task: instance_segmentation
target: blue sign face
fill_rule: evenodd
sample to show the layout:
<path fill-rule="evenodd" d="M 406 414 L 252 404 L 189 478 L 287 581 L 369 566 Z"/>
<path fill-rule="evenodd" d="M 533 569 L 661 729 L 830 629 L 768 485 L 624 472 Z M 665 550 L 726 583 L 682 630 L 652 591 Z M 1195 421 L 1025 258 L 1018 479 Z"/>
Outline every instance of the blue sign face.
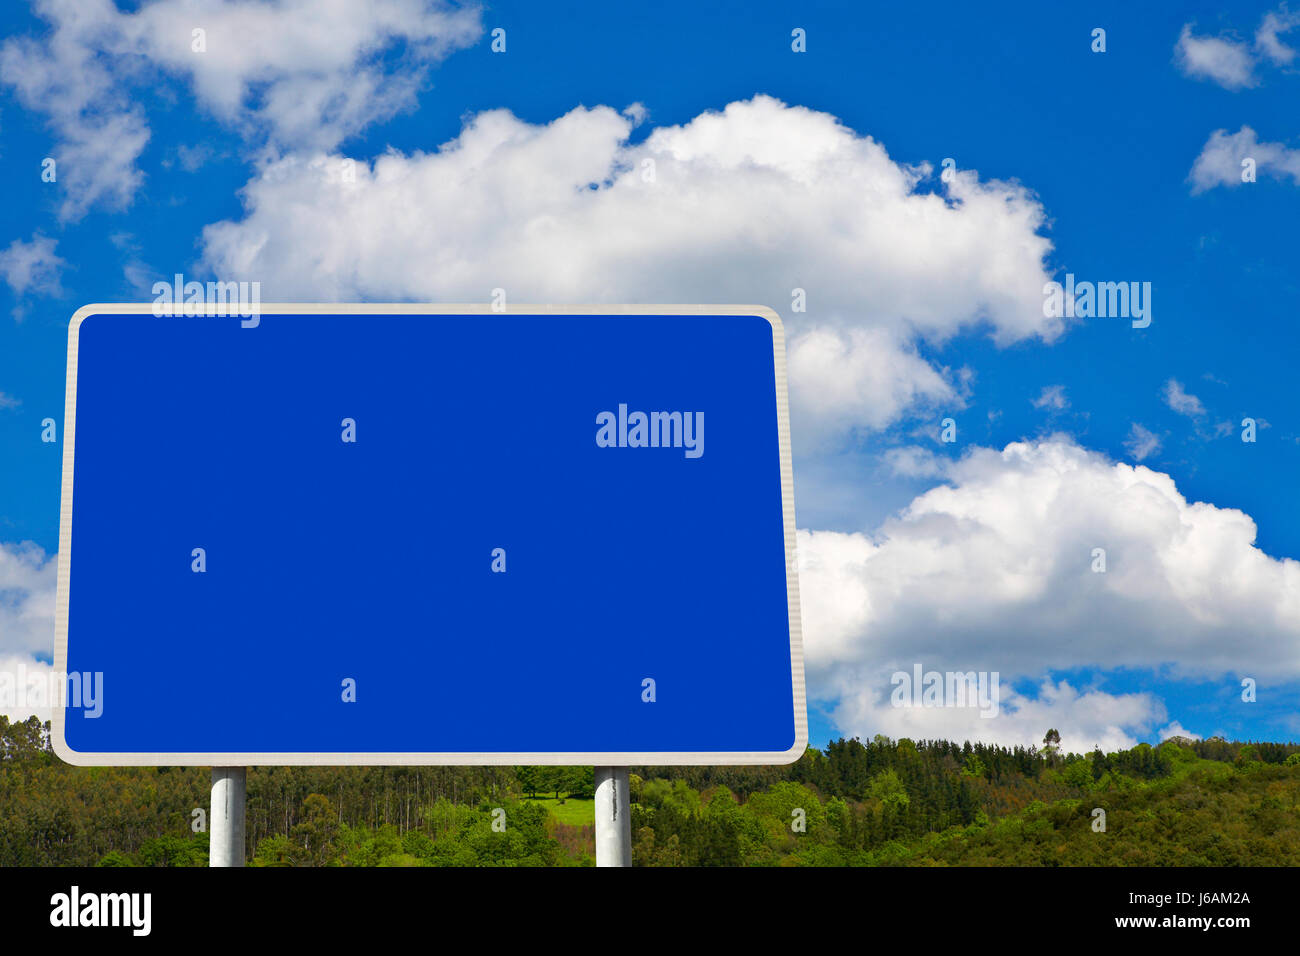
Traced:
<path fill-rule="evenodd" d="M 542 307 L 262 306 L 260 317 L 157 315 L 147 306 L 87 306 L 70 326 L 56 669 L 70 674 L 67 707 L 55 711 L 55 748 L 76 764 L 516 763 L 635 764 L 791 762 L 802 754 L 807 739 L 782 334 L 779 319 L 767 309 L 579 309 Z"/>

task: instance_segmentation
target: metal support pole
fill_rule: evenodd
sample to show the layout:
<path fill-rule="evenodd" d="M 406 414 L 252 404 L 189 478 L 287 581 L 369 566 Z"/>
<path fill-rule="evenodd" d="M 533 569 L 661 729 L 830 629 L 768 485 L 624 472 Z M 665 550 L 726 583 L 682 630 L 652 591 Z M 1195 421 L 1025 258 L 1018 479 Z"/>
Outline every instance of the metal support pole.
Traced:
<path fill-rule="evenodd" d="M 209 818 L 210 850 L 210 867 L 243 867 L 245 863 L 245 827 L 246 769 L 241 767 L 213 767 L 211 778 L 211 798 Z"/>
<path fill-rule="evenodd" d="M 626 767 L 598 767 L 594 769 L 595 789 L 595 826 L 596 866 L 601 867 L 631 866 L 631 833 L 629 783 L 629 773 Z"/>

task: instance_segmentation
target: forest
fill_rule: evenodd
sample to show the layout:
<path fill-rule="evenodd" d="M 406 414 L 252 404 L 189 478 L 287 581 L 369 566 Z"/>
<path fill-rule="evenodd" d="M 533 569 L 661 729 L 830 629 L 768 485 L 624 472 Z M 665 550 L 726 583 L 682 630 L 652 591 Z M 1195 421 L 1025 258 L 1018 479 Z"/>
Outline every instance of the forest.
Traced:
<path fill-rule="evenodd" d="M 971 742 L 839 739 L 782 767 L 633 767 L 631 781 L 634 864 L 641 866 L 1195 866 L 1300 865 L 1300 744 L 1176 738 L 1113 753 L 1062 754 L 1057 732 L 1049 730 L 1041 747 L 1004 747 Z M 592 767 L 287 767 L 248 770 L 247 860 L 255 866 L 593 866 Z M 0 719 L 0 866 L 207 866 L 208 768 L 75 768 L 60 761 L 51 751 L 48 723 Z"/>

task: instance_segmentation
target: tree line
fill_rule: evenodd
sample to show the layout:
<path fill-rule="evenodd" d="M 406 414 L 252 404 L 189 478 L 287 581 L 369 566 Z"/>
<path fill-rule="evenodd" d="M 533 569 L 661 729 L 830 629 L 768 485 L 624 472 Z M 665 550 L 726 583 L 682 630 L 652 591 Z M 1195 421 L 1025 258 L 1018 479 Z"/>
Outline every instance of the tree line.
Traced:
<path fill-rule="evenodd" d="M 841 739 L 781 767 L 640 767 L 631 772 L 633 863 L 649 866 L 816 865 L 1300 865 L 1300 744 L 1181 739 L 1108 753 L 1062 754 L 1051 730 L 1040 749 L 941 740 Z M 593 797 L 592 767 L 274 767 L 248 770 L 246 853 L 253 866 L 592 865 L 593 827 L 560 819 L 554 800 L 576 805 Z M 57 759 L 50 746 L 48 723 L 0 719 L 0 865 L 206 866 L 206 816 L 211 778 L 206 768 L 74 768 Z"/>

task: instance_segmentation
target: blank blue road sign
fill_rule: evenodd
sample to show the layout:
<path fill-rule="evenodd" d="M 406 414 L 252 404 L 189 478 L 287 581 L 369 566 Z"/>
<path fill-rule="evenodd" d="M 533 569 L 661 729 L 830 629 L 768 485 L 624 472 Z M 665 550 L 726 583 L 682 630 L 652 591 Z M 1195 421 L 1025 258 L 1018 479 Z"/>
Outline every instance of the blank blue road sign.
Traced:
<path fill-rule="evenodd" d="M 233 315 L 155 315 L 150 304 L 80 309 L 70 324 L 55 666 L 95 691 L 95 712 L 74 694 L 54 714 L 54 749 L 74 764 L 661 764 L 786 763 L 799 758 L 807 744 L 783 334 L 776 314 L 757 307 L 630 307 L 263 305 L 256 324 Z"/>

